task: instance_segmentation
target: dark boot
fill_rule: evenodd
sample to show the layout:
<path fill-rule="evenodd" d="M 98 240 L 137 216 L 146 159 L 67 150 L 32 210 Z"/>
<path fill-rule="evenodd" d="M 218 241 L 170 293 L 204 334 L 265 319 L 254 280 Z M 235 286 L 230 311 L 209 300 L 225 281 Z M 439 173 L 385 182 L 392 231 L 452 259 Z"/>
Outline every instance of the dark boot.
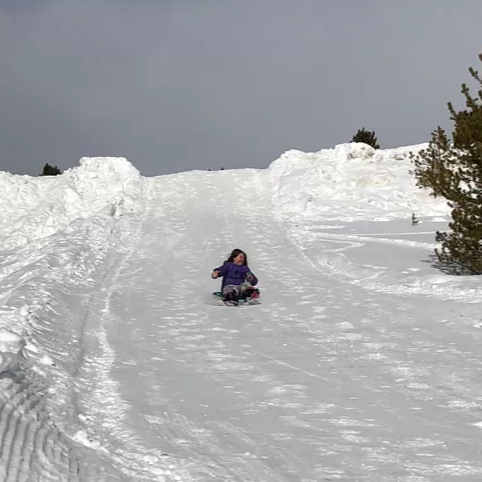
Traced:
<path fill-rule="evenodd" d="M 228 301 L 237 303 L 239 299 L 238 294 L 235 290 L 234 290 L 227 292 L 224 296 L 223 301 L 227 302 Z"/>

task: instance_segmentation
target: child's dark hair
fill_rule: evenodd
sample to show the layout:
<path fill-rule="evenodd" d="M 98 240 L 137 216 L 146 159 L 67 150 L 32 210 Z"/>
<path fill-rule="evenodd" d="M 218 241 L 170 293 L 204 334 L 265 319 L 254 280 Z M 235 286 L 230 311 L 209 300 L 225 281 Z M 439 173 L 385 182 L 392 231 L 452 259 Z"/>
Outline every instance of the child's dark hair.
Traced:
<path fill-rule="evenodd" d="M 248 258 L 246 253 L 240 249 L 234 249 L 229 256 L 225 263 L 232 262 L 233 262 L 236 257 L 240 254 L 243 254 L 244 256 L 244 265 L 248 265 Z"/>

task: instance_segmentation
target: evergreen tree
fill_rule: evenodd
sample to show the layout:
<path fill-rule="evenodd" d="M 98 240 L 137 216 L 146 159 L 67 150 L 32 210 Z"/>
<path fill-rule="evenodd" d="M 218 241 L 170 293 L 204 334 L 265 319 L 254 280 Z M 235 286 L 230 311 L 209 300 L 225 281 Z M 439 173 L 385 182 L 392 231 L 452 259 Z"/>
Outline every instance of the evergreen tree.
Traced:
<path fill-rule="evenodd" d="M 417 180 L 417 185 L 422 188 L 429 188 L 433 197 L 444 197 L 451 209 L 452 221 L 449 225 L 451 232 L 436 232 L 436 241 L 442 244 L 435 252 L 440 263 L 451 268 L 456 274 L 482 274 L 482 77 L 470 66 L 469 72 L 478 85 L 477 96 L 472 96 L 466 84 L 462 84 L 461 91 L 465 98 L 466 110 L 456 111 L 452 103 L 448 103 L 450 118 L 455 124 L 451 142 L 440 125 L 432 134 L 432 138 L 427 148 L 415 155 L 411 155 L 415 168 L 413 172 Z M 478 59 L 482 62 L 482 53 Z"/>
<path fill-rule="evenodd" d="M 56 166 L 51 166 L 50 164 L 46 163 L 40 176 L 51 176 L 58 175 L 62 174 L 61 170 Z"/>
<path fill-rule="evenodd" d="M 378 143 L 377 138 L 374 131 L 369 131 L 364 128 L 360 128 L 352 138 L 351 142 L 357 142 L 364 143 L 369 145 L 375 149 L 380 149 L 380 145 Z"/>

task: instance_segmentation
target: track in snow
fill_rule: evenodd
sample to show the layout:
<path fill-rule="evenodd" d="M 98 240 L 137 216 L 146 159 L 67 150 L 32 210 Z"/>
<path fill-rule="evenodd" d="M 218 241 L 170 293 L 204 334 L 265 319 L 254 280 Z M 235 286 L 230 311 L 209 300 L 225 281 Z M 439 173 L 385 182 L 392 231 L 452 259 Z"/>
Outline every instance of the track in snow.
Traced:
<path fill-rule="evenodd" d="M 113 225 L 112 217 L 101 213 L 73 229 L 68 238 L 56 236 L 49 240 L 49 249 L 45 251 L 44 240 L 37 241 L 20 250 L 18 266 L 2 265 L 2 271 L 11 271 L 2 280 L 12 284 L 12 290 L 4 306 L 18 307 L 21 314 L 28 319 L 33 329 L 20 358 L 14 359 L 0 375 L 0 481 L 5 482 L 82 481 L 93 480 L 109 482 L 128 480 L 115 466 L 102 450 L 92 450 L 87 437 L 82 437 L 77 400 L 80 380 L 75 377 L 84 360 L 86 345 L 86 325 L 89 320 L 89 306 L 96 295 L 93 291 L 93 276 L 102 276 L 105 261 L 104 248 Z"/>

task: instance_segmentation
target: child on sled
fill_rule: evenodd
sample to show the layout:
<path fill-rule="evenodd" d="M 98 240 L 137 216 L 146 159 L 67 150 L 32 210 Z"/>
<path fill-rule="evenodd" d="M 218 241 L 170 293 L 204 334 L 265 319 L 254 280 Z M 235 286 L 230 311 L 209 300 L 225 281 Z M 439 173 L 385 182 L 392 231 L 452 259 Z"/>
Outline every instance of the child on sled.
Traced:
<path fill-rule="evenodd" d="M 234 249 L 226 261 L 219 267 L 214 269 L 211 276 L 214 279 L 222 277 L 221 293 L 224 301 L 232 304 L 237 305 L 240 299 L 256 298 L 259 297 L 259 290 L 253 287 L 257 285 L 258 280 L 248 267 L 248 262 L 246 253 L 239 249 Z"/>

